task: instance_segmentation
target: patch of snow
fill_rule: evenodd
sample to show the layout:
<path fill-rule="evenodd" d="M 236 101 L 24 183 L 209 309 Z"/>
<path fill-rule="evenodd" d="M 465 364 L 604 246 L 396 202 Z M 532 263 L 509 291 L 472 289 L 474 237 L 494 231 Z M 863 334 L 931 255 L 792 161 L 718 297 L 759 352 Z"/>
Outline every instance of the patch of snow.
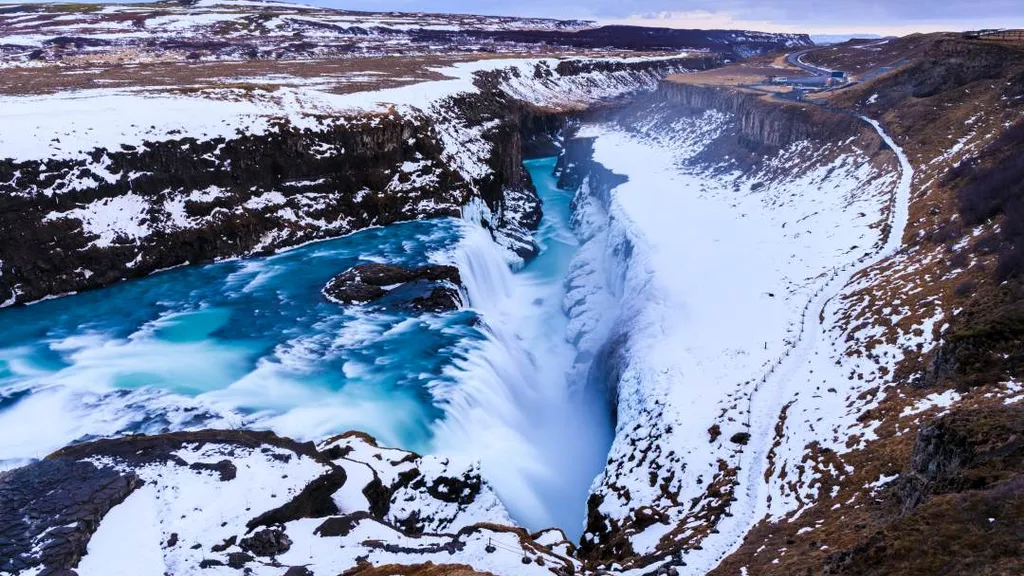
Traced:
<path fill-rule="evenodd" d="M 150 205 L 146 198 L 133 193 L 128 194 L 97 200 L 83 206 L 63 212 L 52 212 L 45 217 L 46 221 L 64 218 L 79 220 L 86 234 L 97 236 L 90 244 L 99 247 L 110 247 L 118 237 L 136 241 L 142 239 L 150 234 L 150 228 L 146 221 Z"/>
<path fill-rule="evenodd" d="M 961 399 L 962 395 L 954 390 L 948 390 L 946 391 L 932 394 L 927 396 L 912 406 L 905 407 L 900 415 L 901 418 L 921 413 L 936 408 L 948 408 Z"/>
<path fill-rule="evenodd" d="M 167 572 L 161 548 L 165 540 L 156 512 L 158 507 L 156 499 L 157 487 L 144 486 L 130 495 L 125 501 L 111 509 L 103 519 L 99 527 L 89 540 L 86 553 L 75 570 L 81 576 L 164 576 Z"/>

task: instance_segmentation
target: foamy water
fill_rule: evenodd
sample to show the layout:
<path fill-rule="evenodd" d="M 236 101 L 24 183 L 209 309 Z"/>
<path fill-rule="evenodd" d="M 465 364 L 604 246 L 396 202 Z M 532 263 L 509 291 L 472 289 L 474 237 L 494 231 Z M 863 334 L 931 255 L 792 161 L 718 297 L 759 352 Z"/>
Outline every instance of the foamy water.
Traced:
<path fill-rule="evenodd" d="M 207 426 L 268 428 L 307 440 L 354 428 L 370 432 L 386 443 L 422 451 L 429 450 L 432 422 L 444 414 L 432 401 L 426 382 L 440 376 L 453 348 L 482 335 L 472 327 L 472 311 L 415 317 L 408 314 L 339 306 L 325 300 L 319 291 L 332 276 L 371 258 L 414 265 L 443 256 L 457 247 L 463 223 L 453 219 L 395 225 L 305 247 L 271 257 L 174 270 L 100 290 L 0 312 L 0 439 L 0 459 L 39 457 L 67 443 L 89 436 Z"/>
<path fill-rule="evenodd" d="M 612 435 L 607 406 L 584 401 L 569 376 L 576 351 L 565 339 L 567 319 L 561 309 L 564 277 L 577 245 L 569 225 L 569 193 L 554 187 L 553 159 L 527 163 L 544 203 L 545 215 L 537 235 L 543 252 L 514 275 L 500 250 L 477 224 L 455 219 L 405 223 L 299 248 L 275 256 L 178 269 L 105 289 L 0 312 L 0 470 L 37 458 L 68 443 L 99 436 L 209 427 L 268 428 L 299 439 L 315 439 L 352 429 L 370 432 L 386 445 L 480 461 L 485 474 L 517 520 L 534 529 L 557 525 L 576 535 L 581 532 L 588 486 L 603 464 Z M 332 276 L 367 260 L 419 266 L 429 261 L 458 264 L 468 293 L 469 308 L 444 314 L 424 314 L 341 306 L 326 301 L 319 291 Z"/>

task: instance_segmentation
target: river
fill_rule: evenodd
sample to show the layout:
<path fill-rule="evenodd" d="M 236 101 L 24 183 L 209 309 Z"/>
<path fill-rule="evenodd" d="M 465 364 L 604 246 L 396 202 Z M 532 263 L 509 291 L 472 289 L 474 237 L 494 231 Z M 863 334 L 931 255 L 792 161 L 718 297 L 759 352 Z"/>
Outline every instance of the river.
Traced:
<path fill-rule="evenodd" d="M 75 441 L 104 436 L 211 427 L 261 428 L 304 440 L 355 429 L 373 434 L 384 445 L 476 461 L 516 520 L 533 529 L 556 525 L 577 537 L 581 531 L 589 485 L 602 466 L 613 434 L 606 404 L 585 400 L 568 375 L 577 351 L 565 339 L 567 320 L 562 308 L 565 275 L 578 246 L 569 224 L 571 194 L 555 187 L 554 158 L 526 162 L 545 209 L 537 237 L 540 255 L 514 274 L 489 235 L 475 224 L 457 219 L 419 221 L 368 230 L 269 256 L 174 269 L 94 291 L 0 311 L 0 469 L 13 467 Z M 455 312 L 418 314 L 385 307 L 339 306 L 326 300 L 319 291 L 331 277 L 361 262 L 383 262 L 416 266 L 429 261 L 459 265 L 470 306 Z"/>

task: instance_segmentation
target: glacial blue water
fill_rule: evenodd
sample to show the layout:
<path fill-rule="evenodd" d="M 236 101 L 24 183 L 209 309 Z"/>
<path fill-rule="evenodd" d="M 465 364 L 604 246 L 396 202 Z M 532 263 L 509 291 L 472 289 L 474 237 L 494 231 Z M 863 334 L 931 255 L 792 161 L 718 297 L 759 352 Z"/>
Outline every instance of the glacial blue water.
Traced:
<path fill-rule="evenodd" d="M 544 217 L 537 235 L 542 254 L 514 275 L 485 231 L 458 218 L 411 222 L 370 230 L 264 257 L 175 269 L 102 289 L 0 312 L 0 469 L 43 455 L 71 441 L 95 436 L 215 426 L 267 428 L 305 440 L 353 429 L 369 432 L 386 445 L 477 460 L 515 518 L 533 529 L 557 524 L 578 535 L 590 482 L 603 463 L 612 436 L 606 406 L 585 406 L 566 378 L 576 351 L 564 340 L 566 320 L 561 308 L 563 281 L 577 244 L 569 226 L 569 193 L 555 188 L 552 159 L 527 162 L 544 204 Z M 459 265 L 472 307 L 450 313 L 421 315 L 332 304 L 319 291 L 332 276 L 365 261 L 418 265 L 430 261 Z"/>
<path fill-rule="evenodd" d="M 51 404 L 36 413 L 73 420 L 57 423 L 0 416 L 0 430 L 22 429 L 24 434 L 4 434 L 0 442 L 3 457 L 32 456 L 18 451 L 40 443 L 39 450 L 49 450 L 80 435 L 116 433 L 109 424 L 125 424 L 124 429 L 152 431 L 146 406 L 123 406 L 113 397 L 106 408 L 92 414 L 77 410 L 76 403 L 109 390 L 151 388 L 203 400 L 203 404 L 240 415 L 238 424 L 255 422 L 296 436 L 315 437 L 355 427 L 379 435 L 383 441 L 416 450 L 428 449 L 431 423 L 442 416 L 423 381 L 437 376 L 464 339 L 480 336 L 470 323 L 475 313 L 467 310 L 441 316 L 370 312 L 361 307 L 341 307 L 326 300 L 319 291 L 331 277 L 354 265 L 371 260 L 416 265 L 451 252 L 459 241 L 461 221 L 442 220 L 410 223 L 369 230 L 340 239 L 310 245 L 270 257 L 176 269 L 99 290 L 0 312 L 0 394 L 28 388 L 41 397 L 21 400 Z M 4 411 L 15 417 L 29 407 L 15 404 Z"/>

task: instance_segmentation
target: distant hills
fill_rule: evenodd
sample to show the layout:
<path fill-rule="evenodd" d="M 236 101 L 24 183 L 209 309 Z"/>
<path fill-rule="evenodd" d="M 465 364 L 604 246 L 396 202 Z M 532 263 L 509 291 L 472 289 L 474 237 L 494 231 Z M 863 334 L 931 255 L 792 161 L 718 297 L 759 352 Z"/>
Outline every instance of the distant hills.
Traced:
<path fill-rule="evenodd" d="M 877 34 L 865 34 L 822 34 L 818 35 L 812 34 L 810 36 L 811 40 L 816 44 L 820 45 L 837 44 L 856 38 L 861 39 L 882 39 L 884 36 Z"/>

